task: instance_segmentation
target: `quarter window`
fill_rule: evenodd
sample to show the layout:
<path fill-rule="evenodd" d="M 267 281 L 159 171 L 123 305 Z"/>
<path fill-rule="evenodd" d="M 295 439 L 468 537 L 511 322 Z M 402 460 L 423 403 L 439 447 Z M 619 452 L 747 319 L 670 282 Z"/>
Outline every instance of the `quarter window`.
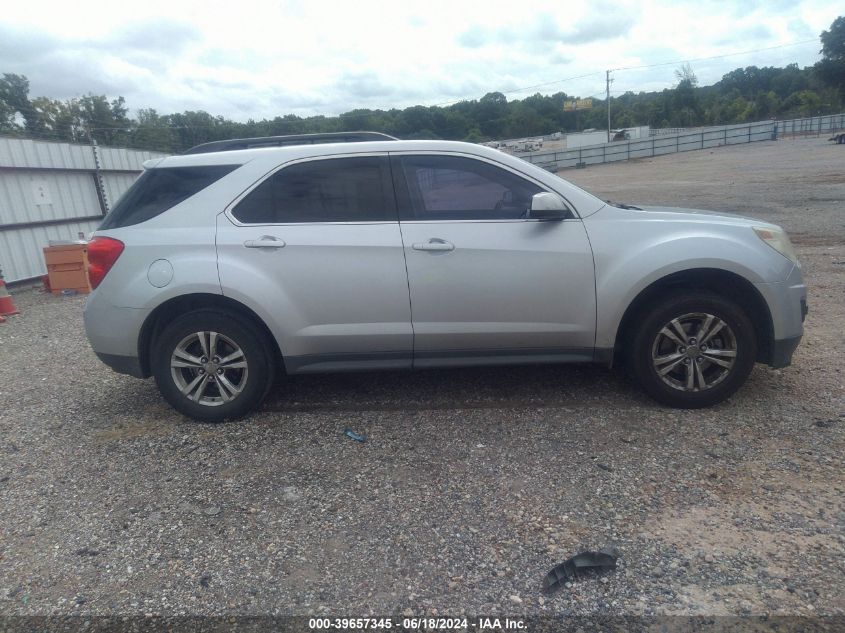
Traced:
<path fill-rule="evenodd" d="M 525 218 L 531 203 L 531 199 L 534 194 L 541 192 L 542 188 L 508 171 L 479 160 L 453 156 L 421 155 L 417 156 L 402 156 L 400 160 L 407 190 L 407 199 L 403 205 L 403 218 L 422 220 L 472 220 L 479 219 L 500 220 Z"/>
<path fill-rule="evenodd" d="M 396 221 L 395 206 L 387 157 L 351 157 L 347 158 L 316 160 L 298 163 L 279 170 L 258 186 L 234 207 L 232 215 L 242 223 L 253 224 L 376 221 Z"/>
<path fill-rule="evenodd" d="M 237 169 L 238 165 L 211 165 L 205 166 L 162 168 L 147 169 L 120 198 L 101 224 L 99 230 L 115 229 L 138 224 L 153 218 L 163 213 L 209 186 L 227 174 Z"/>

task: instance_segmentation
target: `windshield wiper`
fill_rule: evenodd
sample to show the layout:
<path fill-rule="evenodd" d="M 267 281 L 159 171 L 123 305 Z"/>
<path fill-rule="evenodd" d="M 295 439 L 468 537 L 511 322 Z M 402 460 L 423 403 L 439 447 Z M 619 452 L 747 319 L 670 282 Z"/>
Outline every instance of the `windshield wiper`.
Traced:
<path fill-rule="evenodd" d="M 610 200 L 606 200 L 606 203 L 619 208 L 630 210 L 642 210 L 642 208 L 633 205 L 629 205 L 624 203 L 620 203 L 614 202 Z"/>

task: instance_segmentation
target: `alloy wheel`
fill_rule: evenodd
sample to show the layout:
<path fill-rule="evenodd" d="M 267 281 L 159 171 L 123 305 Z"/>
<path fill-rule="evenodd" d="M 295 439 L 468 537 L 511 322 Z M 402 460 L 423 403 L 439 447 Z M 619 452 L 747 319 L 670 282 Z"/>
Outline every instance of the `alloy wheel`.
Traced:
<path fill-rule="evenodd" d="M 726 322 L 713 314 L 697 312 L 685 314 L 671 320 L 662 327 L 655 337 L 651 349 L 652 367 L 662 381 L 676 390 L 695 392 L 711 389 L 726 379 L 736 363 L 737 341 L 734 332 Z"/>
<path fill-rule="evenodd" d="M 180 392 L 191 401 L 206 406 L 217 406 L 231 402 L 241 394 L 248 378 L 248 365 L 243 351 L 232 339 L 218 332 L 200 331 L 188 335 L 177 344 L 170 358 L 171 375 Z"/>

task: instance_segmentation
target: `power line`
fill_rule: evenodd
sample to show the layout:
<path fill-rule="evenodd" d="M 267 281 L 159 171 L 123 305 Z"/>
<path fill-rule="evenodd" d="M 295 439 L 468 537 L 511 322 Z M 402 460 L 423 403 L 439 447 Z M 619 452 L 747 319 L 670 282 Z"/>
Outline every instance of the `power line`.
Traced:
<path fill-rule="evenodd" d="M 806 40 L 780 45 L 725 54 L 706 57 L 694 58 L 636 66 L 614 68 L 608 70 L 612 71 L 633 70 L 642 69 L 693 62 L 724 58 L 778 49 L 801 45 L 814 42 L 818 44 L 818 38 Z"/>
<path fill-rule="evenodd" d="M 790 47 L 813 43 L 818 43 L 818 37 L 786 44 L 706 57 L 694 58 L 636 66 L 614 68 L 608 69 L 612 72 L 624 70 L 633 70 L 664 66 L 690 62 L 718 59 Z M 504 95 L 517 93 L 552 85 L 603 74 L 601 70 L 589 73 L 541 83 L 505 91 L 497 91 Z M 460 98 L 433 104 L 427 107 L 438 107 L 470 100 L 467 98 Z"/>

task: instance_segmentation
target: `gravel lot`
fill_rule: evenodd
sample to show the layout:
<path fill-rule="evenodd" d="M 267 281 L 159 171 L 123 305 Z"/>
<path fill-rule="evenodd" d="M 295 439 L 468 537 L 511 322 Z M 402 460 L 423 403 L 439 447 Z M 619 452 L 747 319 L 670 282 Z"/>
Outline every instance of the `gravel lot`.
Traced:
<path fill-rule="evenodd" d="M 162 402 L 153 383 L 114 374 L 96 359 L 83 335 L 80 297 L 53 297 L 32 289 L 14 296 L 23 314 L 0 326 L 0 614 L 13 614 L 473 614 L 737 614 L 844 615 L 845 507 L 843 492 L 845 268 L 845 148 L 812 139 L 764 143 L 567 171 L 563 175 L 606 198 L 632 203 L 682 205 L 743 213 L 784 224 L 794 236 L 810 287 L 807 333 L 791 367 L 779 371 L 757 366 L 745 388 L 729 402 L 704 411 L 674 411 L 653 404 L 616 372 L 588 366 L 508 368 L 294 377 L 280 384 L 260 412 L 248 421 L 214 426 L 187 422 Z M 579 581 L 550 597 L 539 592 L 547 570 L 578 551 L 610 544 L 622 552 L 617 571 Z M 368 437 L 362 445 L 342 435 L 347 426 Z"/>

